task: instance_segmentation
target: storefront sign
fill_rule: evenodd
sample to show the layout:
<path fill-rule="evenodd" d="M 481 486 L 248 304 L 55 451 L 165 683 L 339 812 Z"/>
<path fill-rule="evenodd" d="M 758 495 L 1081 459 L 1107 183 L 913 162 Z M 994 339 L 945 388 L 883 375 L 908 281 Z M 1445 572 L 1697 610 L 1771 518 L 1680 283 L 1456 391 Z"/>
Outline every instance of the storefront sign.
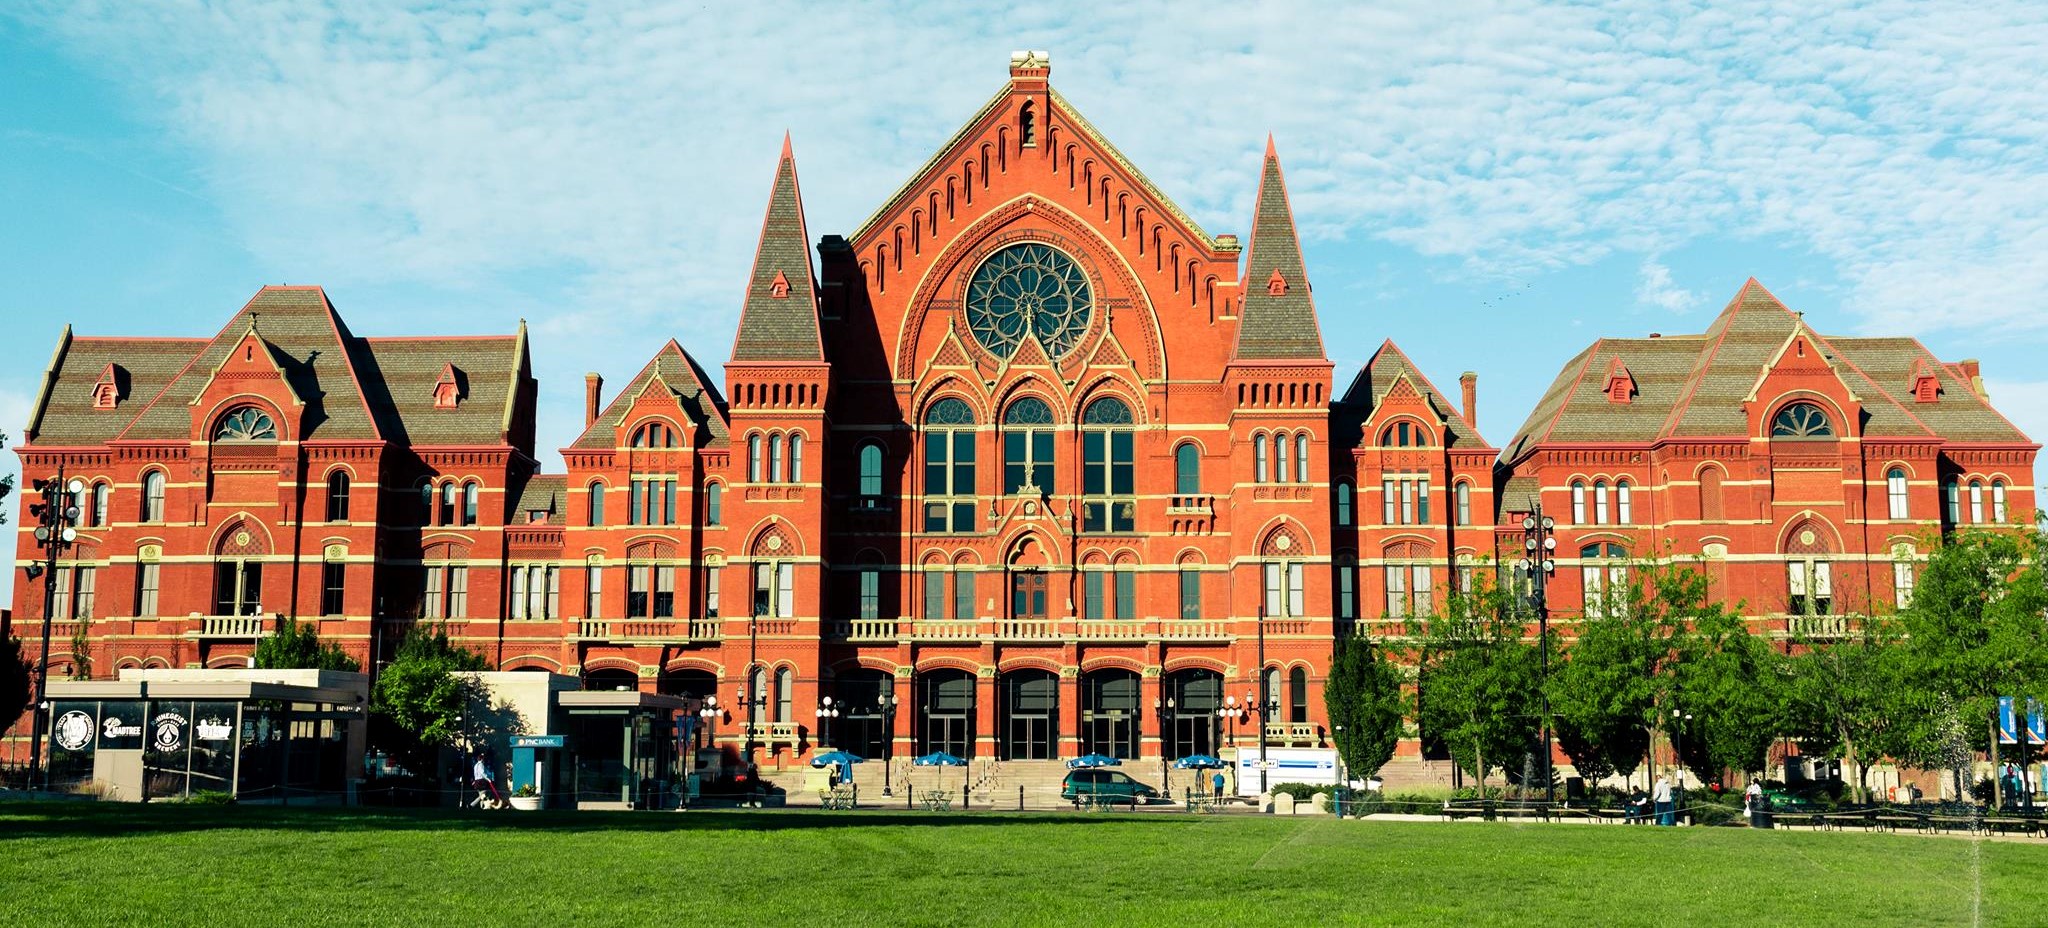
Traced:
<path fill-rule="evenodd" d="M 95 735 L 95 725 L 90 715 L 85 712 L 74 710 L 65 713 L 57 719 L 53 727 L 53 737 L 58 747 L 70 751 L 79 751 L 88 750 L 92 747 Z"/>
<path fill-rule="evenodd" d="M 137 720 L 125 720 L 118 715 L 109 714 L 101 722 L 103 736 L 109 739 L 127 739 L 140 738 L 142 734 L 142 727 Z"/>
<path fill-rule="evenodd" d="M 186 717 L 176 712 L 164 712 L 156 716 L 153 722 L 152 748 L 159 752 L 176 752 L 183 748 L 187 721 Z"/>
<path fill-rule="evenodd" d="M 196 726 L 196 739 L 200 741 L 226 741 L 231 739 L 234 729 L 232 722 L 228 719 L 216 718 L 204 718 L 199 720 Z"/>
<path fill-rule="evenodd" d="M 513 736 L 510 740 L 510 747 L 517 748 L 561 748 L 565 746 L 565 735 L 530 735 L 528 736 Z"/>

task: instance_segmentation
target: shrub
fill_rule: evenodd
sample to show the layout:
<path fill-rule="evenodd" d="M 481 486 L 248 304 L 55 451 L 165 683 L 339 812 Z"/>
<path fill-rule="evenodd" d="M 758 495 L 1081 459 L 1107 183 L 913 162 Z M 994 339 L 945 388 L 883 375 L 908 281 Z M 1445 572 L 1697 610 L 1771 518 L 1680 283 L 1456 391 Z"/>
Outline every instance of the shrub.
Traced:
<path fill-rule="evenodd" d="M 1305 802 L 1318 793 L 1329 793 L 1334 791 L 1335 787 L 1326 785 L 1319 785 L 1303 783 L 1281 783 L 1272 785 L 1267 792 L 1271 795 L 1288 794 L 1298 802 Z"/>
<path fill-rule="evenodd" d="M 176 804 L 197 805 L 229 805 L 235 802 L 234 798 L 229 792 L 213 790 L 202 790 L 191 794 L 181 799 L 173 800 Z"/>

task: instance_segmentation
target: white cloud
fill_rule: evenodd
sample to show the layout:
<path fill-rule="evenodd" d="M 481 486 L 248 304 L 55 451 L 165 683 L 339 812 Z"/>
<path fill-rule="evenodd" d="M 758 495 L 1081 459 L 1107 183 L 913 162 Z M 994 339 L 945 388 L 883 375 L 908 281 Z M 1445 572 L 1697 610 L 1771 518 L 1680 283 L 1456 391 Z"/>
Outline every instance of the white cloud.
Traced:
<path fill-rule="evenodd" d="M 635 356 L 651 350 L 639 331 L 672 333 L 710 362 L 723 357 L 782 129 L 794 130 L 812 234 L 848 231 L 997 86 L 1012 47 L 1052 49 L 1055 83 L 1211 230 L 1246 232 L 1259 152 L 1267 130 L 1277 133 L 1301 223 L 1312 236 L 1371 236 L 1499 278 L 1590 262 L 1616 252 L 1658 255 L 1710 238 L 1747 239 L 1829 261 L 1861 329 L 1916 333 L 1942 328 L 2048 335 L 2048 94 L 2038 77 L 2048 26 L 2040 4 L 1890 0 L 1854 6 L 1722 3 L 1690 9 L 1653 3 L 1240 4 L 1201 12 L 1156 1 L 991 13 L 985 6 L 469 2 L 434 10 L 388 0 L 43 3 L 29 16 L 85 59 L 113 69 L 208 167 L 202 183 L 267 265 L 335 284 L 423 281 L 454 285 L 537 268 L 569 268 L 575 282 L 559 304 L 532 310 L 549 383 L 571 383 L 630 333 Z M 1673 311 L 1693 299 L 1656 260 L 1643 264 L 1639 300 Z M 574 423 L 575 391 L 550 391 L 548 421 Z"/>
<path fill-rule="evenodd" d="M 1669 267 L 1654 259 L 1647 259 L 1641 264 L 1635 297 L 1639 303 L 1660 308 L 1671 313 L 1682 313 L 1698 306 L 1702 299 L 1700 294 L 1678 287 L 1673 281 Z"/>

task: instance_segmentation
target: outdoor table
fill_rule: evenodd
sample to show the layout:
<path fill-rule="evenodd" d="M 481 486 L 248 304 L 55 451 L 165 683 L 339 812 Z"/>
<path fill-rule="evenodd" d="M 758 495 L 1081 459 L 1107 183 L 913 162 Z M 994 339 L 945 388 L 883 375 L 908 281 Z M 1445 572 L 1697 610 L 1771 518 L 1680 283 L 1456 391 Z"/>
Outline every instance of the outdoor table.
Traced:
<path fill-rule="evenodd" d="M 926 790 L 922 795 L 923 807 L 928 811 L 949 811 L 952 798 L 949 792 L 941 790 Z"/>

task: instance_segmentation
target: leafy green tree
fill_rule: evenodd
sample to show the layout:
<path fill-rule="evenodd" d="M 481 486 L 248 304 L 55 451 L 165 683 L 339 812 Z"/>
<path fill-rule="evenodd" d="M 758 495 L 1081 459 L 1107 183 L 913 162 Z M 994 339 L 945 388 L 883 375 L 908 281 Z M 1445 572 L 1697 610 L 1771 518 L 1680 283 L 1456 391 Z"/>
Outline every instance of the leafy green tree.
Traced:
<path fill-rule="evenodd" d="M 1470 594 L 1448 597 L 1440 614 L 1411 620 L 1408 626 L 1417 650 L 1418 685 L 1416 717 L 1424 736 L 1442 740 L 1461 769 L 1475 776 L 1482 788 L 1491 769 L 1513 770 L 1540 740 L 1540 664 L 1535 642 L 1528 637 L 1512 595 L 1486 583 Z"/>
<path fill-rule="evenodd" d="M 1782 726 L 1786 677 L 1783 658 L 1766 640 L 1749 632 L 1743 617 L 1723 603 L 1701 602 L 1685 632 L 1675 639 L 1668 710 L 1692 716 L 1686 721 L 1668 713 L 1663 719 L 1681 750 L 1681 761 L 1703 782 L 1717 781 L 1725 770 L 1760 771 Z"/>
<path fill-rule="evenodd" d="M 1935 740 L 1930 720 L 1938 708 L 1923 701 L 1924 692 L 1912 685 L 1909 656 L 1902 646 L 1899 623 L 1883 616 L 1866 617 L 1855 638 L 1833 641 L 1808 641 L 1799 653 L 1787 658 L 1784 718 L 1785 734 L 1798 739 L 1804 755 L 1846 758 L 1857 772 L 1856 799 L 1868 801 L 1867 769 L 1876 758 L 1885 757 L 1939 770 L 1934 754 L 1917 746 L 1918 742 Z"/>
<path fill-rule="evenodd" d="M 90 642 L 87 632 L 88 621 L 81 619 L 75 623 L 69 642 L 72 658 L 69 674 L 70 680 L 91 680 L 93 671 Z"/>
<path fill-rule="evenodd" d="M 1374 776 L 1393 756 L 1404 727 L 1403 719 L 1406 700 L 1402 688 L 1404 674 L 1373 641 L 1362 636 L 1339 638 L 1325 686 L 1325 702 L 1335 745 L 1348 771 L 1361 778 Z"/>
<path fill-rule="evenodd" d="M 274 635 L 258 640 L 253 656 L 255 667 L 274 669 L 311 669 L 355 672 L 361 669 L 360 663 L 336 645 L 320 643 L 315 623 L 302 623 L 287 617 L 280 617 Z"/>
<path fill-rule="evenodd" d="M 33 679 L 33 666 L 24 656 L 25 649 L 21 640 L 11 635 L 0 637 L 0 718 L 11 726 L 29 706 Z"/>
<path fill-rule="evenodd" d="M 488 702 L 483 687 L 472 678 L 456 677 L 456 672 L 488 670 L 489 664 L 485 656 L 453 644 L 443 626 L 430 630 L 415 628 L 399 642 L 394 660 L 382 670 L 376 682 L 372 697 L 373 736 L 381 747 L 415 773 L 433 771 L 440 748 L 462 742 L 474 733 L 466 725 L 466 712 L 472 704 Z"/>

